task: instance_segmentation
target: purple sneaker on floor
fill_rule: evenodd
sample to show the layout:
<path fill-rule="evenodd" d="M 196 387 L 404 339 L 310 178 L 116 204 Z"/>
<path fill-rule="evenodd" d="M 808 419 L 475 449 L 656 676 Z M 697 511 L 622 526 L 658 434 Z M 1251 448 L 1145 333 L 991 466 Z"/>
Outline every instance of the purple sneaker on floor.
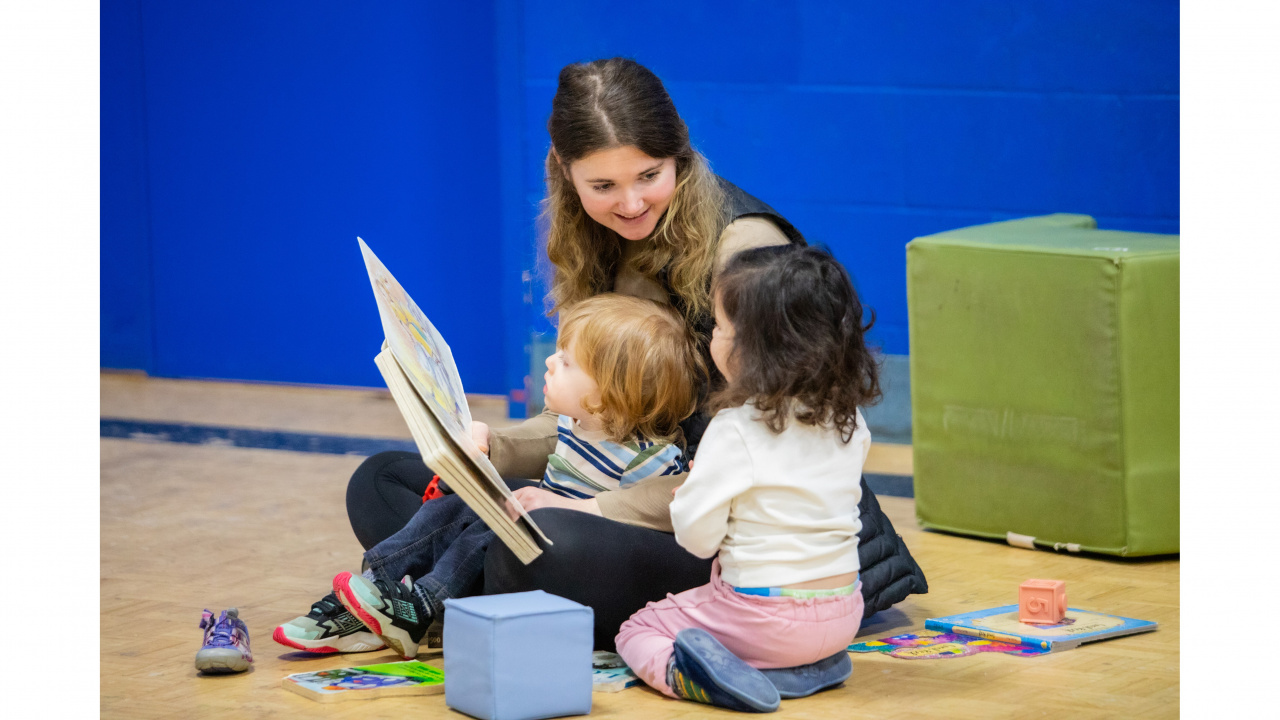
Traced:
<path fill-rule="evenodd" d="M 232 608 L 222 612 L 215 623 L 213 613 L 205 608 L 199 627 L 205 630 L 204 645 L 196 654 L 195 663 L 196 669 L 205 673 L 216 674 L 242 672 L 248 669 L 253 660 L 249 644 L 249 637 L 246 624 L 238 618 L 238 609 Z"/>

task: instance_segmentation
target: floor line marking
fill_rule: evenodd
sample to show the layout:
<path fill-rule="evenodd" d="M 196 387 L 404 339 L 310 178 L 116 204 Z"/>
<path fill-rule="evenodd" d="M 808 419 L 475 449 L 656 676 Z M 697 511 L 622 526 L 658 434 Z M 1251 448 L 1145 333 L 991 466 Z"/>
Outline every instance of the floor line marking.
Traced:
<path fill-rule="evenodd" d="M 100 419 L 100 437 L 144 442 L 188 444 L 221 447 L 231 447 L 359 456 L 367 457 L 381 452 L 394 450 L 418 452 L 415 442 L 405 439 L 356 437 L 313 433 L 305 433 L 183 423 L 168 423 L 104 417 Z M 879 496 L 913 498 L 913 476 L 864 473 L 868 486 Z"/>

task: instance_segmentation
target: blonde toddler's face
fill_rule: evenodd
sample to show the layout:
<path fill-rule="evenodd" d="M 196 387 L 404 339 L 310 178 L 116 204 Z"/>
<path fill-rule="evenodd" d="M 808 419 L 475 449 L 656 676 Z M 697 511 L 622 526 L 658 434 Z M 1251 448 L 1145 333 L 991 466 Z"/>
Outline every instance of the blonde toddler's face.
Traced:
<path fill-rule="evenodd" d="M 544 374 L 545 385 L 543 391 L 547 408 L 559 414 L 566 415 L 573 418 L 581 423 L 590 421 L 593 417 L 583 408 L 584 404 L 595 404 L 600 402 L 600 394 L 598 385 L 594 379 L 584 371 L 574 352 L 574 347 L 570 346 L 559 349 L 546 360 L 547 370 Z"/>

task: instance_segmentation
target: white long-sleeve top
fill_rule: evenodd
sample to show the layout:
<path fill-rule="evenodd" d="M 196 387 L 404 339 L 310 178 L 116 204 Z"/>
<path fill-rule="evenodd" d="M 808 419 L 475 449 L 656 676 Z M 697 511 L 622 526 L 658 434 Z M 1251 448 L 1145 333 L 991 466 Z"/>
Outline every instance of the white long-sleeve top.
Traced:
<path fill-rule="evenodd" d="M 762 422 L 752 404 L 717 412 L 702 438 L 693 467 L 670 506 L 673 528 L 679 544 L 698 557 L 709 558 L 718 552 L 722 578 L 730 585 L 741 587 L 779 587 L 859 570 L 858 552 L 860 481 L 871 438 L 860 410 L 856 416 L 857 427 L 848 443 L 843 442 L 836 428 L 805 425 L 791 419 L 782 433 L 774 433 Z"/>

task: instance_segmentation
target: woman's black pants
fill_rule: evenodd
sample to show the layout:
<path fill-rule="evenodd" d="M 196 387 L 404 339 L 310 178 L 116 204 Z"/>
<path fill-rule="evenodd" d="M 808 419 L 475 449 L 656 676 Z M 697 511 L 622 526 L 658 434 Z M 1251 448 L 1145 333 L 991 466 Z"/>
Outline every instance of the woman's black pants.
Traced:
<path fill-rule="evenodd" d="M 483 593 L 492 594 L 542 590 L 592 607 L 595 621 L 595 649 L 613 650 L 619 626 L 646 603 L 708 583 L 712 560 L 696 558 L 678 545 L 671 534 L 624 524 L 587 513 L 557 508 L 534 509 L 530 515 L 552 542 L 536 560 L 525 566 L 501 541 L 488 544 L 483 571 Z M 352 527 L 360 543 L 368 550 L 402 529 L 423 504 L 422 497 L 433 474 L 416 453 L 393 451 L 370 456 L 354 473 L 347 490 L 347 508 Z M 533 484 L 529 480 L 508 483 L 513 488 Z"/>

